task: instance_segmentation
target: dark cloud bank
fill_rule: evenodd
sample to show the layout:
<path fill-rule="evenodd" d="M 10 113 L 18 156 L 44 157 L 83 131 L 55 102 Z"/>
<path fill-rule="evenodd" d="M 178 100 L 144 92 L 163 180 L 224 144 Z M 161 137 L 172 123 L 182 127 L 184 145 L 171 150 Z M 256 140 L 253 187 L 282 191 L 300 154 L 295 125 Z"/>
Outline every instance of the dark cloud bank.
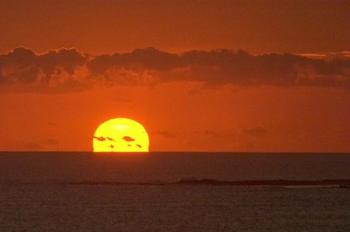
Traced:
<path fill-rule="evenodd" d="M 0 87 L 13 90 L 17 89 L 38 90 L 56 90 L 69 91 L 83 89 L 99 84 L 110 85 L 126 84 L 131 85 L 169 82 L 179 80 L 186 80 L 216 85 L 225 84 L 230 84 L 242 86 L 260 86 L 264 85 L 293 87 L 300 86 L 350 88 L 350 60 L 347 55 L 327 56 L 320 59 L 291 54 L 274 54 L 252 55 L 244 51 L 221 50 L 203 51 L 194 50 L 179 54 L 169 53 L 152 48 L 138 49 L 128 53 L 117 53 L 110 55 L 90 56 L 73 49 L 63 49 L 42 54 L 35 54 L 31 49 L 17 48 L 7 54 L 0 55 Z"/>

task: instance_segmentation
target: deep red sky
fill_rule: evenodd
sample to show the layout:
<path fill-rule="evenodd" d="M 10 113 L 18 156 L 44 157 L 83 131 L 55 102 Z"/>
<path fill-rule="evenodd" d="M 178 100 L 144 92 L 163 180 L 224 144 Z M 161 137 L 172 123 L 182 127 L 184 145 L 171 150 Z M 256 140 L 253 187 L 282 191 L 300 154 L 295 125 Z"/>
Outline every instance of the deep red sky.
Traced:
<path fill-rule="evenodd" d="M 26 0 L 22 1 L 0 1 L 0 29 L 1 33 L 0 46 L 0 52 L 8 51 L 19 46 L 25 46 L 41 52 L 62 47 L 76 47 L 91 54 L 110 53 L 118 51 L 128 51 L 138 48 L 153 46 L 160 49 L 173 51 L 195 49 L 228 48 L 241 48 L 254 53 L 269 52 L 290 52 L 294 53 L 315 52 L 324 52 L 349 50 L 350 31 L 348 27 L 350 19 L 350 1 L 337 0 L 333 1 L 289 1 L 285 0 L 267 1 L 177 0 L 172 1 L 156 0 L 118 0 L 114 1 L 110 0 L 101 1 L 81 0 L 70 1 L 66 0 Z"/>
<path fill-rule="evenodd" d="M 140 121 L 151 134 L 151 150 L 182 151 L 329 151 L 350 152 L 350 52 L 350 29 L 350 1 L 146 1 L 0 1 L 0 103 L 1 107 L 0 126 L 0 150 L 90 150 L 93 132 L 100 122 L 113 117 L 124 116 Z M 224 51 L 209 51 L 218 48 L 229 49 Z M 238 48 L 250 53 L 236 52 Z M 146 47 L 154 47 L 157 49 L 141 49 Z M 73 49 L 58 50 L 64 47 Z"/>

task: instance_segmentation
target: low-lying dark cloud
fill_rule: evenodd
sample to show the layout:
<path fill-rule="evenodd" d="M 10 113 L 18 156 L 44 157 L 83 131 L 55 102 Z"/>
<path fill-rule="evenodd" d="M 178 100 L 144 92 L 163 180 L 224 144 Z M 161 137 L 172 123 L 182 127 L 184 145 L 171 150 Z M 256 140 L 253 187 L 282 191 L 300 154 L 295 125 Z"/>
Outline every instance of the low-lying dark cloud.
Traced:
<path fill-rule="evenodd" d="M 60 143 L 55 139 L 50 138 L 46 140 L 47 145 L 57 145 Z"/>
<path fill-rule="evenodd" d="M 256 126 L 258 127 L 249 128 L 244 130 L 244 134 L 245 133 L 250 136 L 257 137 L 265 136 L 268 132 L 264 127 Z"/>
<path fill-rule="evenodd" d="M 135 139 L 129 136 L 126 136 L 122 137 L 122 139 L 128 142 L 132 142 L 136 140 Z"/>
<path fill-rule="evenodd" d="M 156 130 L 158 131 L 153 131 L 152 134 L 156 136 L 161 136 L 168 139 L 172 139 L 177 137 L 176 133 L 173 132 L 169 130 Z"/>
<path fill-rule="evenodd" d="M 11 89 L 24 89 L 36 91 L 55 90 L 66 91 L 81 90 L 97 84 L 108 85 L 113 85 L 132 84 L 130 85 L 160 83 L 180 80 L 201 82 L 214 85 L 229 84 L 243 86 L 284 86 L 288 87 L 299 86 L 350 88 L 350 59 L 346 52 L 330 56 L 324 55 L 319 57 L 290 54 L 273 54 L 253 55 L 241 50 L 236 51 L 230 50 L 215 50 L 209 51 L 195 50 L 178 54 L 161 51 L 153 48 L 137 49 L 129 53 L 117 53 L 110 55 L 90 56 L 82 53 L 75 49 L 63 49 L 55 51 L 50 51 L 44 54 L 35 54 L 32 50 L 24 48 L 17 48 L 7 54 L 0 55 L 0 87 L 7 87 Z"/>

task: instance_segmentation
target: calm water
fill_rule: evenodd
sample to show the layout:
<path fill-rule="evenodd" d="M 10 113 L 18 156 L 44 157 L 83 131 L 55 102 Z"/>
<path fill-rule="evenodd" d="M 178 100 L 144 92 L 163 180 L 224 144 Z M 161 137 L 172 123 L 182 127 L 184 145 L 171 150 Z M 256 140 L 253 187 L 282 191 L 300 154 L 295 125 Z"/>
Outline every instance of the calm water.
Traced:
<path fill-rule="evenodd" d="M 162 186 L 130 184 L 118 185 L 105 184 L 105 182 L 140 183 L 161 183 L 178 181 L 183 178 L 207 178 L 221 180 L 273 180 L 280 179 L 297 180 L 350 179 L 350 155 L 328 154 L 271 154 L 157 153 L 142 155 L 99 155 L 87 153 L 0 153 L 0 231 L 163 231 L 346 231 L 350 231 L 350 189 L 345 188 L 305 187 L 291 188 L 260 186 L 221 186 L 199 185 L 166 185 Z M 82 182 L 95 184 L 73 184 Z"/>

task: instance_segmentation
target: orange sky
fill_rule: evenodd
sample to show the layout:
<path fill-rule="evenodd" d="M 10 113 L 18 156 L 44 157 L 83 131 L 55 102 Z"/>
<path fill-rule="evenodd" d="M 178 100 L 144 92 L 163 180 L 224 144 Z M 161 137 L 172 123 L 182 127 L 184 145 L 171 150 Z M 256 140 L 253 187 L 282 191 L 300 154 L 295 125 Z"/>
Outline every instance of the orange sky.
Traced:
<path fill-rule="evenodd" d="M 346 1 L 292 1 L 280 3 L 276 1 L 174 1 L 151 1 L 30 1 L 0 1 L 0 29 L 2 33 L 0 40 L 0 150 L 91 150 L 91 142 L 94 131 L 101 122 L 113 117 L 129 117 L 141 122 L 150 134 L 151 150 L 180 151 L 329 151 L 350 152 L 350 55 L 349 51 L 350 31 L 347 24 L 350 20 L 350 4 Z"/>

